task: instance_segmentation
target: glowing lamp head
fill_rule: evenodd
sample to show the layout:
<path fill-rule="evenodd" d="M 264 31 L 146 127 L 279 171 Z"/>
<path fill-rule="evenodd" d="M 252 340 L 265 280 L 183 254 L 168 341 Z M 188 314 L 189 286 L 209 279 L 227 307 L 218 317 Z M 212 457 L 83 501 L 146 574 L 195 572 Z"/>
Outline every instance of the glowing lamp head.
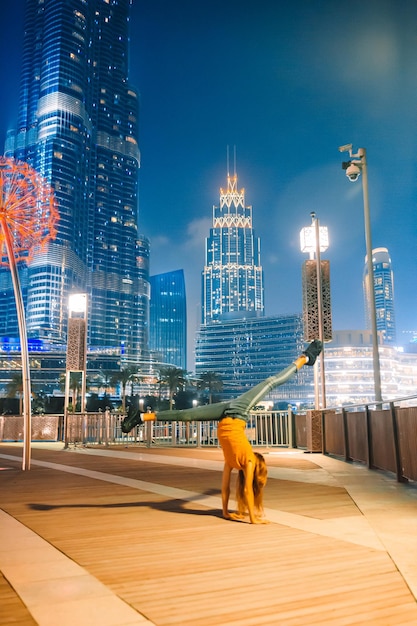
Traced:
<path fill-rule="evenodd" d="M 301 252 L 306 253 L 316 253 L 316 230 L 314 226 L 313 226 L 303 228 L 300 232 L 300 244 Z M 328 229 L 324 226 L 319 226 L 319 236 L 320 252 L 324 252 L 328 249 L 329 245 Z"/>
<path fill-rule="evenodd" d="M 68 304 L 69 313 L 86 313 L 87 307 L 87 294 L 83 293 L 78 293 L 74 294 L 70 294 Z"/>

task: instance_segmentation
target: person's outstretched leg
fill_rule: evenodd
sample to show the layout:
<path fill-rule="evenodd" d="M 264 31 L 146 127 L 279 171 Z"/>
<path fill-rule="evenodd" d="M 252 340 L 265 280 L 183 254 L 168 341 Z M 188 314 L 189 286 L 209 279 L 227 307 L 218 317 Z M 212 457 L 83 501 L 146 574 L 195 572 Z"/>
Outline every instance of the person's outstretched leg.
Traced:
<path fill-rule="evenodd" d="M 204 421 L 219 420 L 226 416 L 239 417 L 247 421 L 250 410 L 272 389 L 285 383 L 304 365 L 313 366 L 322 349 L 322 342 L 314 340 L 296 361 L 283 370 L 261 382 L 234 400 L 221 402 L 188 409 L 158 412 L 157 418 L 162 421 Z M 146 420 L 146 413 L 138 416 L 126 417 L 122 424 L 122 431 L 127 433 L 136 425 Z M 149 419 L 153 419 L 157 417 L 153 414 Z"/>

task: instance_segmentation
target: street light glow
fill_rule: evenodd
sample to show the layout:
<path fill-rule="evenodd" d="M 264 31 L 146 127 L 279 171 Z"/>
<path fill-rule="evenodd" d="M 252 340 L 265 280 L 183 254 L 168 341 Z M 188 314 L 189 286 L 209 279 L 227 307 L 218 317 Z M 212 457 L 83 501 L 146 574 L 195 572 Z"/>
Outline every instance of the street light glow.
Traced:
<path fill-rule="evenodd" d="M 69 294 L 68 307 L 69 313 L 86 313 L 87 307 L 87 295 L 84 293 Z"/>
<path fill-rule="evenodd" d="M 300 244 L 301 252 L 306 253 L 315 254 L 317 246 L 316 241 L 316 229 L 314 225 L 302 228 L 300 232 Z M 319 236 L 320 252 L 323 252 L 327 250 L 329 246 L 328 228 L 325 226 L 319 226 Z"/>

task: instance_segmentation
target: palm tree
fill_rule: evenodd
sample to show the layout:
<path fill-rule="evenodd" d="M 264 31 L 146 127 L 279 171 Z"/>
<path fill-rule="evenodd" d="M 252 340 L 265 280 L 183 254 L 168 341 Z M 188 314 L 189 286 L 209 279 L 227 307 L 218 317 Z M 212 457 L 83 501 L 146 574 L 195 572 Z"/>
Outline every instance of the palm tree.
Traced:
<path fill-rule="evenodd" d="M 223 387 L 223 382 L 219 374 L 215 372 L 207 371 L 202 373 L 197 384 L 199 389 L 203 390 L 207 390 L 209 394 L 209 404 L 212 404 L 213 392 L 222 391 Z"/>
<path fill-rule="evenodd" d="M 126 388 L 128 383 L 133 381 L 135 375 L 137 371 L 137 369 L 133 367 L 127 367 L 118 371 L 114 372 L 110 380 L 110 384 L 115 385 L 120 384 L 122 392 L 121 394 L 122 398 L 122 412 L 124 413 L 126 409 Z"/>
<path fill-rule="evenodd" d="M 22 372 L 16 372 L 12 377 L 11 381 L 7 385 L 7 398 L 15 398 L 17 395 L 19 399 L 19 415 L 22 415 L 23 411 L 23 394 L 24 388 L 23 381 Z"/>
<path fill-rule="evenodd" d="M 72 409 L 75 413 L 78 400 L 78 396 L 82 390 L 82 372 L 74 371 L 70 373 L 69 388 L 72 393 Z M 60 385 L 61 389 L 65 390 L 66 382 L 66 374 L 62 374 L 60 377 Z"/>
<path fill-rule="evenodd" d="M 169 405 L 171 411 L 173 407 L 173 397 L 176 392 L 183 389 L 186 383 L 186 371 L 180 368 L 174 366 L 169 367 L 161 367 L 159 370 L 159 383 L 167 387 L 169 392 Z"/>

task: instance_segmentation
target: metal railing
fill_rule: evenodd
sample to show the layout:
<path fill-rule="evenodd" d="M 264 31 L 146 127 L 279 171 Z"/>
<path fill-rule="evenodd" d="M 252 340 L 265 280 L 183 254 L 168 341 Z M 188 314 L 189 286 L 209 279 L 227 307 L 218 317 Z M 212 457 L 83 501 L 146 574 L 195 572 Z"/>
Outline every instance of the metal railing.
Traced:
<path fill-rule="evenodd" d="M 124 434 L 121 429 L 121 424 L 124 416 L 119 413 L 111 413 L 107 411 L 103 413 L 88 413 L 68 414 L 66 422 L 64 441 L 66 445 L 108 445 L 132 443 L 144 445 L 148 447 L 159 446 L 189 446 L 193 447 L 218 446 L 217 431 L 217 421 L 198 421 L 186 422 L 150 421 L 136 427 L 129 434 Z M 252 412 L 246 428 L 247 437 L 253 446 L 273 447 L 282 446 L 292 446 L 291 414 L 287 410 L 277 412 Z"/>
<path fill-rule="evenodd" d="M 295 447 L 339 457 L 348 462 L 356 461 L 366 464 L 369 469 L 377 469 L 395 474 L 399 482 L 417 481 L 417 395 L 384 402 L 331 408 L 309 411 L 305 414 L 293 414 L 289 411 L 266 412 L 252 412 L 246 428 L 247 437 L 253 446 L 266 447 Z M 149 447 L 168 446 L 201 447 L 218 446 L 217 421 L 191 422 L 146 422 L 125 435 L 121 429 L 123 414 L 106 412 L 68 414 L 65 420 L 63 415 L 49 415 L 33 416 L 32 427 L 32 440 L 65 441 L 65 446 L 134 444 Z M 22 441 L 24 424 L 22 416 L 0 416 L 0 441 Z"/>
<path fill-rule="evenodd" d="M 162 421 L 148 422 L 136 427 L 128 435 L 122 432 L 121 425 L 124 415 L 107 411 L 92 413 L 68 413 L 66 417 L 62 415 L 41 415 L 32 417 L 32 441 L 50 440 L 55 441 L 64 441 L 66 446 L 77 445 L 113 445 L 130 443 L 141 444 L 148 447 L 155 446 L 195 446 L 199 447 L 218 446 L 217 431 L 217 421 L 173 422 Z M 252 412 L 245 431 L 252 446 L 273 447 L 294 445 L 291 425 L 291 413 L 287 411 L 271 412 Z M 0 441 L 21 441 L 23 437 L 23 416 L 0 416 Z"/>
<path fill-rule="evenodd" d="M 398 482 L 417 481 L 417 396 L 408 396 L 383 402 L 332 408 L 321 410 L 321 429 L 322 453 L 342 457 L 347 462 L 357 461 L 366 464 L 369 469 L 377 469 L 395 474 Z"/>

